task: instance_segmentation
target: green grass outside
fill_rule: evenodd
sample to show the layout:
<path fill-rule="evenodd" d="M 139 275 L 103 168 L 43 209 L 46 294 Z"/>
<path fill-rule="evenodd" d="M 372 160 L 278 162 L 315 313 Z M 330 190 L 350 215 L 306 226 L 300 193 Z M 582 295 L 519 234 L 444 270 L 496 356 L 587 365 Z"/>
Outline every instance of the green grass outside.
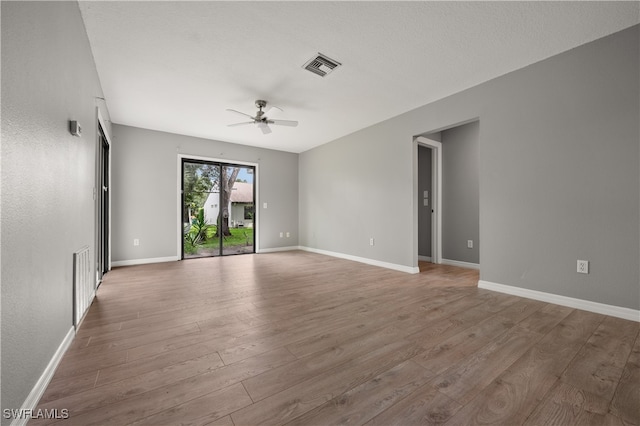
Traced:
<path fill-rule="evenodd" d="M 241 246 L 249 246 L 253 244 L 253 228 L 230 228 L 231 236 L 224 236 L 224 247 Z M 185 240 L 184 248 L 185 254 L 193 254 L 197 253 L 198 249 L 212 249 L 219 248 L 219 238 L 215 236 L 217 228 L 216 226 L 210 226 L 207 230 L 207 238 L 203 244 L 198 245 L 195 247 Z M 194 233 L 194 228 L 189 232 Z"/>

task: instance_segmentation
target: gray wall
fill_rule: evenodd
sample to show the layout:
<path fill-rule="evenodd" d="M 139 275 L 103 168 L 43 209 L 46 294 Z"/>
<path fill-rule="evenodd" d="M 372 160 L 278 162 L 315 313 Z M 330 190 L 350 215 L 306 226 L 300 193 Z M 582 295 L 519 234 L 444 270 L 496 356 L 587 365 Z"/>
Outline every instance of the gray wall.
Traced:
<path fill-rule="evenodd" d="M 479 249 L 480 245 L 479 236 L 479 174 L 478 153 L 479 121 L 465 124 L 441 132 L 442 152 L 442 189 L 442 254 L 444 259 L 480 264 Z M 467 240 L 473 240 L 473 249 L 467 248 Z"/>
<path fill-rule="evenodd" d="M 418 252 L 419 256 L 431 257 L 432 231 L 432 218 L 433 200 L 432 177 L 432 151 L 430 148 L 418 145 L 418 188 L 417 195 L 418 217 Z M 429 191 L 429 205 L 424 207 L 424 190 Z"/>
<path fill-rule="evenodd" d="M 72 252 L 88 245 L 94 258 L 94 228 L 95 206 L 92 196 L 95 178 L 96 114 L 97 97 L 103 96 L 77 2 L 1 2 L 2 58 L 2 146 L 1 257 L 2 285 L 1 292 L 2 324 L 1 399 L 3 408 L 20 408 L 72 326 Z M 83 137 L 70 136 L 67 122 L 72 119 L 79 121 L 83 127 Z M 102 108 L 104 118 L 108 119 L 106 108 Z M 3 426 L 11 421 L 2 418 Z"/>
<path fill-rule="evenodd" d="M 640 116 L 638 25 L 577 48 L 409 112 L 301 154 L 300 159 L 300 245 L 414 267 L 417 263 L 416 151 L 412 136 L 451 127 L 478 118 L 482 126 L 478 144 L 480 207 L 480 239 L 482 243 L 481 280 L 636 309 L 640 308 L 639 280 L 640 222 L 639 114 Z M 591 273 L 585 276 L 575 272 L 577 259 L 591 260 Z M 369 248 L 368 237 L 376 236 L 377 246 Z"/>
<path fill-rule="evenodd" d="M 417 228 L 413 224 L 413 206 L 417 188 L 413 188 L 411 136 L 407 147 L 403 146 L 401 138 L 390 127 L 380 125 L 365 129 L 350 136 L 314 149 L 301 154 L 299 162 L 300 184 L 300 245 L 394 264 L 417 266 L 417 251 L 411 243 L 417 236 Z M 369 246 L 369 238 L 375 238 L 375 246 Z M 410 261 L 415 255 L 415 262 Z"/>
<path fill-rule="evenodd" d="M 178 216 L 178 154 L 220 159 L 232 162 L 237 161 L 258 163 L 258 221 L 259 249 L 298 246 L 298 154 L 282 152 L 119 125 L 113 125 L 112 170 L 112 261 L 119 261 L 179 257 L 178 242 L 180 220 Z M 290 232 L 290 237 L 279 238 L 279 232 Z M 140 246 L 133 246 L 134 237 L 140 240 Z M 269 203 L 267 209 L 262 208 L 265 202 Z"/>

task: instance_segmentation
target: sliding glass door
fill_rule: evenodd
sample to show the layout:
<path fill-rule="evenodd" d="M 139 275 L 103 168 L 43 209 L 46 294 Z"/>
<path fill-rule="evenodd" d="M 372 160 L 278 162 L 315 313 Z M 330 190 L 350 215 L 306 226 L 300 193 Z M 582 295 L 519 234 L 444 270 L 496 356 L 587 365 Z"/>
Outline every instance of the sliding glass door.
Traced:
<path fill-rule="evenodd" d="M 100 282 L 109 269 L 109 222 L 110 224 L 109 215 L 110 210 L 109 205 L 110 198 L 109 193 L 110 178 L 109 177 L 109 143 L 101 125 L 98 123 L 97 172 L 97 195 L 96 199 L 97 203 L 97 230 L 96 255 L 97 281 Z"/>
<path fill-rule="evenodd" d="M 189 159 L 182 159 L 182 259 L 250 253 L 255 253 L 254 234 L 256 230 L 255 223 L 255 167 Z"/>

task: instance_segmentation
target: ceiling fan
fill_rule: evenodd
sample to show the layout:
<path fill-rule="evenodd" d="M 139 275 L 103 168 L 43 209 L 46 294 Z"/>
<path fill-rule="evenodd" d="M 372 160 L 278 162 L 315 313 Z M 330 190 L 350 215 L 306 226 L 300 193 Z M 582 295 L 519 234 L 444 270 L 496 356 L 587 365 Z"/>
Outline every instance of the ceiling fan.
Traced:
<path fill-rule="evenodd" d="M 233 127 L 251 124 L 256 124 L 262 131 L 265 134 L 271 133 L 270 124 L 294 127 L 298 126 L 298 121 L 286 120 L 279 120 L 269 119 L 265 114 L 272 109 L 282 110 L 280 107 L 272 106 L 265 110 L 268 101 L 262 100 L 256 100 L 255 105 L 258 109 L 256 115 L 254 116 L 232 109 L 227 109 L 227 110 L 251 119 L 251 121 L 229 124 L 228 127 Z"/>

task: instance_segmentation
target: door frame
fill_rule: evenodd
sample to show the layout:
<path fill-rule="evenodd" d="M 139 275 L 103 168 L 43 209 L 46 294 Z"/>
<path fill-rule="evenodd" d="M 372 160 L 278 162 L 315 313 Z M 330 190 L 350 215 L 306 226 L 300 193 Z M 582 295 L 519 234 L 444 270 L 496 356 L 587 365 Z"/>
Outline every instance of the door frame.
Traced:
<path fill-rule="evenodd" d="M 259 201 L 259 164 L 251 162 L 217 158 L 194 155 L 186 154 L 178 154 L 177 157 L 177 222 L 178 226 L 177 241 L 177 259 L 182 261 L 183 251 L 183 245 L 182 202 L 182 164 L 183 160 L 190 160 L 219 163 L 235 166 L 249 166 L 254 167 L 254 225 L 254 249 L 255 253 L 259 253 L 259 230 L 261 229 L 260 218 L 261 216 L 258 211 Z"/>
<path fill-rule="evenodd" d="M 432 197 L 430 197 L 433 211 L 432 218 L 432 225 L 431 252 L 432 263 L 438 264 L 442 264 L 442 143 L 422 136 L 414 137 L 414 158 L 417 164 L 418 154 L 418 146 L 423 146 L 432 150 Z M 417 265 L 418 247 L 418 223 L 417 219 L 418 215 L 419 204 L 416 200 L 415 215 L 416 219 L 414 251 Z M 419 165 L 418 163 L 414 177 L 414 193 L 417 194 L 418 188 L 418 176 L 417 169 Z"/>
<path fill-rule="evenodd" d="M 101 253 L 106 261 L 106 272 L 110 271 L 112 266 L 111 252 L 112 242 L 112 228 L 111 224 L 112 212 L 112 201 L 111 197 L 112 177 L 111 169 L 112 167 L 112 141 L 105 121 L 102 115 L 99 107 L 96 107 L 96 150 L 95 154 L 96 162 L 95 182 L 93 194 L 95 205 L 95 220 L 96 226 L 95 243 L 96 263 L 95 267 L 96 275 L 96 289 L 102 281 L 103 272 L 99 270 L 99 260 L 96 254 Z M 108 148 L 108 168 L 107 172 L 108 176 L 107 189 L 107 215 L 106 222 L 107 230 L 106 241 L 102 241 L 99 236 L 105 223 L 100 221 L 101 215 L 100 209 L 103 207 L 100 200 L 103 189 L 99 187 L 103 177 L 99 176 L 101 169 L 101 164 L 99 164 L 101 157 L 100 153 L 102 146 L 100 135 L 100 129 L 102 129 Z M 98 247 L 101 242 L 103 243 L 103 248 Z M 106 253 L 104 251 L 106 244 Z"/>

